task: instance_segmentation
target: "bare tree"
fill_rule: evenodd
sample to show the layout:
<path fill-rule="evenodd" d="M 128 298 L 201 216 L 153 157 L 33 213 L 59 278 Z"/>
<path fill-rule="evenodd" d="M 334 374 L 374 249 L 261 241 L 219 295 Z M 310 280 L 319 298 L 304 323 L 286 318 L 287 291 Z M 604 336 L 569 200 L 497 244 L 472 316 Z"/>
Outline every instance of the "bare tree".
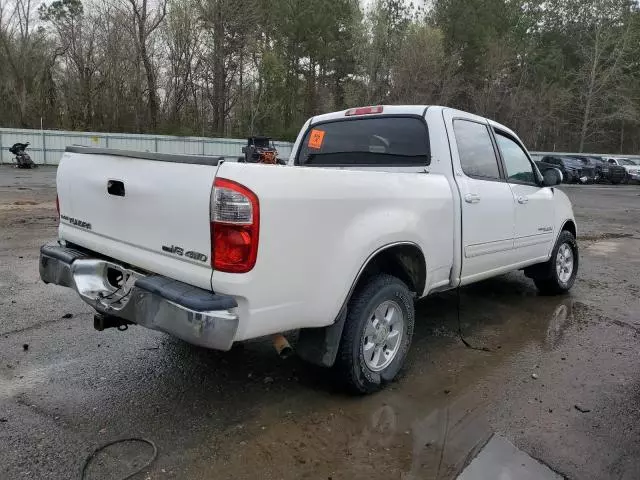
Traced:
<path fill-rule="evenodd" d="M 414 25 L 409 31 L 405 42 L 396 54 L 395 61 L 391 70 L 392 96 L 392 101 L 422 104 L 449 104 L 459 93 L 462 87 L 460 78 L 457 74 L 458 58 L 445 53 L 442 33 L 438 29 L 425 25 Z"/>
<path fill-rule="evenodd" d="M 41 34 L 33 31 L 33 19 L 35 11 L 34 5 L 31 0 L 13 0 L 13 4 L 4 0 L 0 0 L 0 45 L 2 49 L 11 74 L 10 82 L 15 104 L 18 112 L 18 123 L 22 126 L 27 126 L 30 101 L 30 96 L 35 94 L 36 85 L 41 68 L 43 60 L 44 47 Z"/>
<path fill-rule="evenodd" d="M 55 30 L 57 39 L 57 47 L 55 55 L 63 57 L 65 64 L 65 81 L 72 97 L 68 99 L 68 106 L 79 113 L 73 115 L 73 127 L 87 128 L 91 127 L 94 113 L 94 97 L 96 92 L 95 79 L 99 71 L 99 59 L 97 53 L 96 36 L 98 23 L 91 21 L 86 21 L 82 5 L 79 0 L 58 0 L 48 5 L 42 4 L 39 9 L 40 18 L 52 24 Z M 78 92 L 73 91 L 76 84 Z M 74 117 L 78 117 L 77 123 Z"/>
<path fill-rule="evenodd" d="M 150 126 L 154 131 L 158 124 L 158 116 L 160 105 L 158 94 L 156 67 L 152 59 L 151 48 L 151 40 L 154 33 L 165 19 L 167 11 L 167 0 L 160 0 L 157 6 L 153 7 L 149 4 L 149 0 L 128 0 L 129 5 L 132 16 L 132 21 L 131 25 L 134 35 L 138 55 L 144 67 L 147 86 L 148 106 Z"/>
<path fill-rule="evenodd" d="M 208 53 L 204 55 L 205 71 L 204 87 L 212 108 L 212 129 L 218 135 L 225 135 L 225 124 L 230 111 L 237 100 L 231 87 L 236 83 L 238 77 L 243 71 L 243 55 L 250 31 L 256 31 L 256 5 L 254 0 L 199 0 L 199 10 L 202 23 L 208 35 Z"/>
<path fill-rule="evenodd" d="M 609 119 L 605 109 L 612 93 L 619 93 L 618 87 L 625 77 L 623 73 L 623 62 L 628 53 L 628 48 L 630 37 L 630 26 L 620 28 L 608 21 L 598 21 L 593 27 L 589 40 L 583 44 L 581 50 L 584 60 L 583 66 L 577 74 L 577 84 L 582 105 L 582 116 L 580 129 L 579 152 L 583 152 L 587 140 L 595 133 L 598 122 Z"/>
<path fill-rule="evenodd" d="M 196 117 L 202 117 L 202 109 L 197 107 L 198 99 L 198 80 L 197 76 L 201 74 L 203 52 L 198 19 L 193 15 L 194 3 L 188 0 L 181 0 L 170 3 L 164 35 L 168 53 L 167 63 L 168 75 L 166 86 L 166 98 L 168 105 L 168 123 L 178 129 L 182 121 L 182 114 L 186 112 Z M 204 121 L 203 117 L 199 119 L 200 123 Z M 191 99 L 192 105 L 188 106 Z"/>

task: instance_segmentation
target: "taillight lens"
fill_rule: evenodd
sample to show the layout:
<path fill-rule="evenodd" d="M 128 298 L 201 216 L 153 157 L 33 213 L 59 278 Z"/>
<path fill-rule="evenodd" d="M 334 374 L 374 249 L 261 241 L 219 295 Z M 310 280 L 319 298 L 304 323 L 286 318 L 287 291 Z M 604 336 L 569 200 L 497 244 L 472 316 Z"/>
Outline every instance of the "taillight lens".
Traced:
<path fill-rule="evenodd" d="M 212 265 L 215 270 L 232 273 L 246 273 L 254 267 L 257 258 L 259 225 L 259 204 L 257 196 L 250 190 L 237 182 L 221 178 L 215 179 L 211 200 L 211 227 Z"/>

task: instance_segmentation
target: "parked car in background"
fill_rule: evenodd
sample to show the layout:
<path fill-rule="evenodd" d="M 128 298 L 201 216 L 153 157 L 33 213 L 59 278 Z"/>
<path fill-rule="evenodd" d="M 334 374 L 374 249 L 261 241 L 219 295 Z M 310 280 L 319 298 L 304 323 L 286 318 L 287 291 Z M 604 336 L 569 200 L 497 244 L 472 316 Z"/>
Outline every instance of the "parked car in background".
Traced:
<path fill-rule="evenodd" d="M 618 184 L 623 182 L 627 175 L 626 171 L 624 167 L 612 164 L 609 164 L 602 159 L 602 157 L 591 155 L 572 155 L 570 156 L 581 161 L 586 168 L 591 169 L 595 172 L 594 182 L 609 182 L 613 184 Z M 588 177 L 590 177 L 591 171 L 583 169 L 583 173 Z"/>
<path fill-rule="evenodd" d="M 587 177 L 588 181 L 593 183 L 601 181 L 603 177 L 603 171 L 602 167 L 603 163 L 600 159 L 600 161 L 593 157 L 578 155 L 570 155 L 571 158 L 575 158 L 582 163 L 582 171 L 583 175 Z"/>
<path fill-rule="evenodd" d="M 614 165 L 623 167 L 626 171 L 626 181 L 640 181 L 640 165 L 633 160 L 625 158 L 617 157 L 607 157 L 607 163 L 610 165 Z"/>
<path fill-rule="evenodd" d="M 599 181 L 602 176 L 601 169 L 598 169 L 595 160 L 585 156 L 574 155 L 570 155 L 569 158 L 577 160 L 581 164 L 580 167 L 581 173 L 580 177 L 586 177 L 586 182 L 582 183 L 595 183 Z"/>
<path fill-rule="evenodd" d="M 564 183 L 587 183 L 588 178 L 582 174 L 583 167 L 582 162 L 578 159 L 566 156 L 550 156 L 548 155 L 543 157 L 541 161 L 554 166 L 562 172 Z"/>
<path fill-rule="evenodd" d="M 626 179 L 626 170 L 621 166 L 609 164 L 600 156 L 587 156 L 586 158 L 590 160 L 594 164 L 596 171 L 600 171 L 601 180 L 609 182 L 613 184 L 620 184 Z"/>

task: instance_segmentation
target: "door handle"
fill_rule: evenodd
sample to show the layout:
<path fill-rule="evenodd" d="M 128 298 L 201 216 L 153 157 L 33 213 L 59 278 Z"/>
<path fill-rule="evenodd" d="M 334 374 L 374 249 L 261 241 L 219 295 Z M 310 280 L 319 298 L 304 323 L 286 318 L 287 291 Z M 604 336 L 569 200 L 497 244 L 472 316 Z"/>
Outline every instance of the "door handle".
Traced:
<path fill-rule="evenodd" d="M 523 204 L 529 203 L 528 202 L 528 197 L 524 196 L 518 196 L 517 199 L 518 203 Z"/>
<path fill-rule="evenodd" d="M 472 193 L 468 193 L 470 194 L 466 194 L 464 198 L 466 202 L 472 204 L 481 202 L 480 201 L 480 197 L 478 194 Z"/>

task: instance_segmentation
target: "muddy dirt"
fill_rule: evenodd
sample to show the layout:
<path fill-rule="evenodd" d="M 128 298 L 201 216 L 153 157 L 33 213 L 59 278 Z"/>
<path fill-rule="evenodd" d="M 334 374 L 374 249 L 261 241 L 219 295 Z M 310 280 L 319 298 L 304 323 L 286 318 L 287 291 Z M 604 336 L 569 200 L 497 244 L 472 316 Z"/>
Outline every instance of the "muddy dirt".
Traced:
<path fill-rule="evenodd" d="M 85 458 L 99 445 L 118 438 L 143 437 L 157 444 L 158 457 L 149 469 L 135 478 L 166 479 L 409 479 L 454 478 L 495 432 L 569 479 L 640 479 L 640 314 L 640 186 L 590 186 L 565 188 L 575 207 L 581 239 L 581 270 L 575 287 L 567 297 L 541 297 L 521 273 L 508 274 L 461 290 L 460 325 L 468 344 L 488 351 L 467 348 L 459 338 L 456 293 L 436 295 L 418 303 L 415 338 L 403 378 L 381 393 L 363 398 L 342 394 L 324 370 L 307 366 L 294 357 L 284 361 L 275 356 L 269 344 L 257 340 L 224 354 L 197 348 L 159 333 L 132 326 L 127 332 L 93 330 L 91 310 L 67 289 L 41 284 L 38 274 L 38 247 L 56 236 L 54 170 L 46 168 L 24 172 L 0 166 L 0 478 L 78 478 Z M 98 453 L 89 467 L 87 479 L 118 479 L 145 463 L 153 449 L 141 442 L 127 442 Z"/>

